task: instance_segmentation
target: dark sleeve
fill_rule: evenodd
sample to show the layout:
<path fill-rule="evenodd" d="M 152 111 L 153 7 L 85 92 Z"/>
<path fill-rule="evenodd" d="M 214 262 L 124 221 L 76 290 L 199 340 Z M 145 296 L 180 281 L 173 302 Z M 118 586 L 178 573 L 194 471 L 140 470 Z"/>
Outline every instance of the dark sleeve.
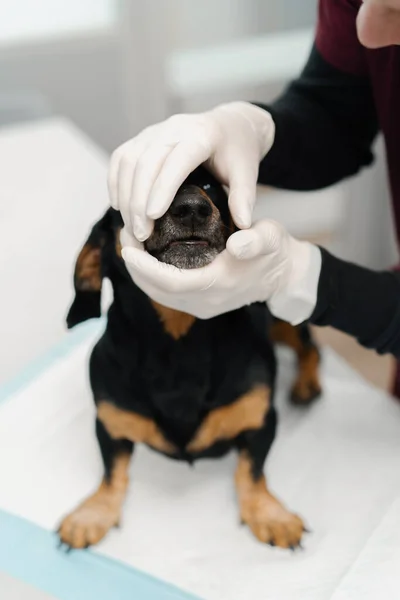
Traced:
<path fill-rule="evenodd" d="M 378 124 L 373 96 L 367 75 L 354 75 L 334 67 L 323 58 L 316 46 L 314 46 L 307 64 L 300 77 L 290 85 L 284 94 L 270 105 L 257 104 L 271 113 L 276 125 L 276 135 L 274 144 L 270 152 L 260 164 L 259 175 L 259 182 L 279 188 L 305 191 L 326 187 L 358 172 L 362 167 L 370 164 L 373 159 L 371 147 L 378 130 Z"/>
<path fill-rule="evenodd" d="M 316 307 L 310 319 L 312 323 L 321 326 L 331 326 L 356 338 L 360 344 L 368 348 L 375 349 L 379 354 L 390 353 L 399 358 L 400 354 L 400 273 L 388 272 L 376 272 L 339 259 L 334 257 L 322 248 L 322 266 L 318 289 L 318 298 Z"/>

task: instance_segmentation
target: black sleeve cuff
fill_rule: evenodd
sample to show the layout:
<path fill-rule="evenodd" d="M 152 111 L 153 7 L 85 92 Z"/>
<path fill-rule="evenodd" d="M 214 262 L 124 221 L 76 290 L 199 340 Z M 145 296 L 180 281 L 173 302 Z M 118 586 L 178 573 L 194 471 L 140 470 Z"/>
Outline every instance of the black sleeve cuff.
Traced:
<path fill-rule="evenodd" d="M 375 350 L 381 354 L 388 353 L 400 358 L 400 274 L 392 272 L 376 272 L 339 259 L 333 256 L 325 250 L 321 249 L 322 261 L 321 271 L 318 288 L 318 297 L 315 309 L 309 320 L 319 326 L 331 326 L 344 332 L 356 338 L 361 345 Z"/>

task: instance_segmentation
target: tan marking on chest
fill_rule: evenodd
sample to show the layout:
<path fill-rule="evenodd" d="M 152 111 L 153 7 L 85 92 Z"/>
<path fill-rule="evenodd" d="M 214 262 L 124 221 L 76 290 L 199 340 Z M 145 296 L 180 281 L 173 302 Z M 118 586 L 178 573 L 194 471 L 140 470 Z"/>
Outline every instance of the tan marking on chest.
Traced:
<path fill-rule="evenodd" d="M 263 426 L 270 404 L 270 390 L 267 386 L 261 385 L 256 387 L 238 399 L 235 403 L 213 410 L 205 419 L 187 448 L 189 452 L 198 452 L 208 448 L 218 441 L 234 439 L 241 433 L 245 431 L 259 429 Z"/>
<path fill-rule="evenodd" d="M 165 331 L 176 340 L 186 335 L 196 320 L 194 316 L 163 306 L 152 300 L 152 304 L 156 311 L 163 325 Z"/>
<path fill-rule="evenodd" d="M 108 402 L 103 401 L 98 404 L 97 411 L 97 417 L 103 424 L 111 437 L 115 439 L 125 439 L 137 443 L 143 443 L 163 452 L 170 453 L 174 453 L 175 450 L 174 445 L 167 441 L 161 431 L 153 420 L 131 412 L 123 410 Z"/>

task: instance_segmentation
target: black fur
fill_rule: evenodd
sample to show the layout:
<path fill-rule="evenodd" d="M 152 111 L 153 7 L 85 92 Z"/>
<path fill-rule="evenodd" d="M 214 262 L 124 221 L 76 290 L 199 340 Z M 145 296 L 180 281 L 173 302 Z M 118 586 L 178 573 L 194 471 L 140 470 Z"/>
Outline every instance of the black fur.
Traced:
<path fill-rule="evenodd" d="M 233 447 L 247 451 L 253 463 L 255 477 L 261 474 L 266 456 L 275 436 L 276 415 L 273 403 L 276 369 L 276 361 L 273 347 L 269 339 L 268 330 L 272 320 L 266 305 L 257 303 L 209 320 L 196 320 L 186 335 L 176 340 L 166 332 L 151 301 L 133 282 L 116 250 L 117 233 L 123 224 L 120 213 L 110 208 L 94 227 L 88 239 L 90 245 L 101 249 L 101 277 L 110 278 L 114 292 L 114 299 L 108 313 L 106 330 L 94 348 L 90 360 L 90 380 L 95 402 L 106 401 L 155 421 L 167 439 L 179 448 L 179 452 L 172 457 L 191 462 L 200 457 L 219 456 Z M 262 430 L 243 433 L 236 439 L 219 442 L 197 455 L 191 455 L 185 449 L 205 418 L 213 409 L 233 403 L 257 384 L 266 384 L 271 390 L 270 402 L 271 406 Z M 225 192 L 212 175 L 202 167 L 190 175 L 186 183 L 194 184 L 204 189 L 220 212 L 225 227 L 232 226 Z M 82 291 L 75 279 L 77 295 L 66 320 L 69 327 L 100 314 L 100 291 Z M 111 467 L 114 455 L 121 449 L 121 442 L 115 443 L 109 436 L 102 425 L 98 422 L 97 433 L 107 475 Z M 125 442 L 125 449 L 132 449 L 133 445 Z"/>
<path fill-rule="evenodd" d="M 117 254 L 113 252 L 114 241 L 109 249 L 105 248 L 105 260 L 104 271 L 113 284 L 114 301 L 109 311 L 105 332 L 93 350 L 90 361 L 90 379 L 95 401 L 108 400 L 120 407 L 155 420 L 168 439 L 180 448 L 185 459 L 194 459 L 182 452 L 209 411 L 218 407 L 232 403 L 257 384 L 267 384 L 273 391 L 276 369 L 274 352 L 267 336 L 269 317 L 265 304 L 257 304 L 208 320 L 196 320 L 186 335 L 177 340 L 166 333 L 158 315 L 149 299 L 133 282 Z M 115 215 L 115 225 L 119 225 L 119 216 Z M 205 453 L 210 457 L 211 448 Z"/>

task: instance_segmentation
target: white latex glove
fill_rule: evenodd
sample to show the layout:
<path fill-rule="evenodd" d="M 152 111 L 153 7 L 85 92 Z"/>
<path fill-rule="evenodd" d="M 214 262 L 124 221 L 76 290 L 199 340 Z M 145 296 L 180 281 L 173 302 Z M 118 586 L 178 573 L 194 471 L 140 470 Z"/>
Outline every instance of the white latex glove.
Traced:
<path fill-rule="evenodd" d="M 231 214 L 238 228 L 247 228 L 251 226 L 259 164 L 273 144 L 275 132 L 274 123 L 269 113 L 247 102 L 235 102 L 219 106 L 205 113 L 176 115 L 163 122 L 149 127 L 117 149 L 112 155 L 109 172 L 109 191 L 112 206 L 121 212 L 127 231 L 141 241 L 147 240 L 152 230 L 153 220 L 162 216 L 168 209 L 179 187 L 193 170 L 204 162 L 221 183 L 229 187 L 229 203 Z"/>
<path fill-rule="evenodd" d="M 182 270 L 159 261 L 144 251 L 140 244 L 123 231 L 121 239 L 123 247 L 122 254 L 132 279 L 149 297 L 161 304 L 193 315 L 199 318 L 207 319 L 257 301 L 268 301 L 270 310 L 274 315 L 295 325 L 307 319 L 312 313 L 316 303 L 318 284 L 321 267 L 321 253 L 317 246 L 296 240 L 279 224 L 272 221 L 264 220 L 258 222 L 250 229 L 236 232 L 228 239 L 227 248 L 207 267 L 190 270 Z"/>

